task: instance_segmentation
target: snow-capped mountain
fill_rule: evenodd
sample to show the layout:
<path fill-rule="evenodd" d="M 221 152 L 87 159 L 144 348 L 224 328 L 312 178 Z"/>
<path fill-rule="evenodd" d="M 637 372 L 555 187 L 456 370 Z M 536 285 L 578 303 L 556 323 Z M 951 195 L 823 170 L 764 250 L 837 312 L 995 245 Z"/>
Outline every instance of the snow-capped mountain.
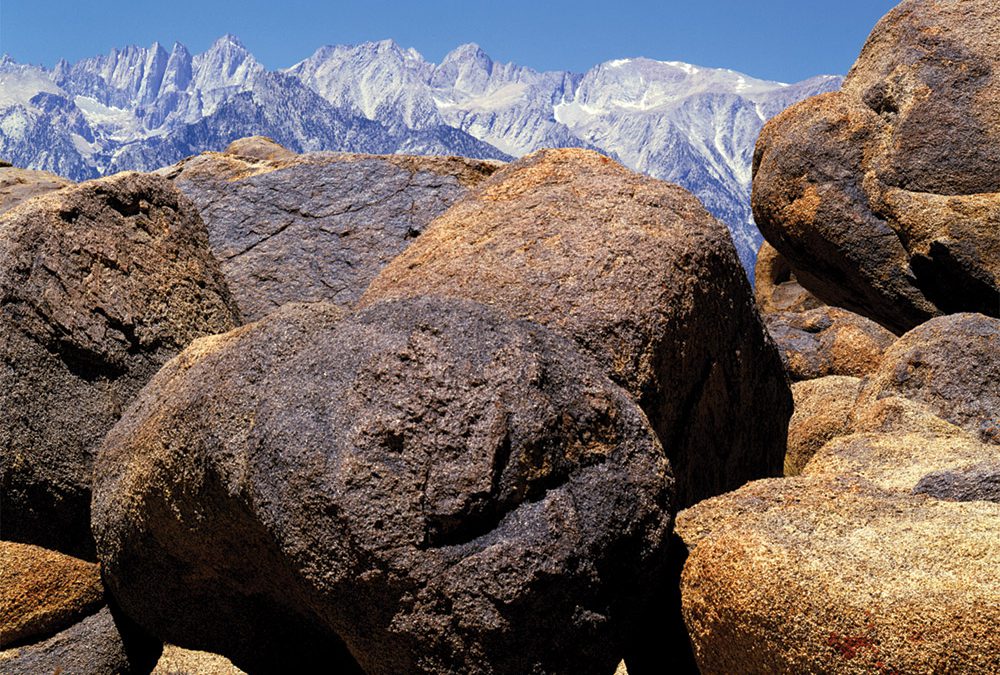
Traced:
<path fill-rule="evenodd" d="M 0 59 L 0 156 L 18 165 L 48 170 L 78 180 L 126 169 L 151 170 L 205 150 L 220 149 L 238 137 L 262 133 L 297 151 L 336 150 L 379 153 L 450 154 L 506 160 L 543 147 L 580 146 L 601 150 L 636 170 L 684 185 L 731 228 L 743 263 L 751 269 L 760 238 L 749 211 L 750 167 L 755 140 L 766 119 L 802 98 L 839 87 L 841 77 L 824 76 L 789 85 L 755 79 L 737 72 L 638 58 L 606 62 L 583 74 L 535 71 L 515 64 L 495 62 L 475 44 L 461 45 L 436 65 L 389 40 L 352 46 L 328 46 L 285 71 L 268 71 L 234 36 L 227 34 L 201 54 L 193 55 L 182 45 L 127 48 L 71 64 L 64 61 L 51 70 Z"/>

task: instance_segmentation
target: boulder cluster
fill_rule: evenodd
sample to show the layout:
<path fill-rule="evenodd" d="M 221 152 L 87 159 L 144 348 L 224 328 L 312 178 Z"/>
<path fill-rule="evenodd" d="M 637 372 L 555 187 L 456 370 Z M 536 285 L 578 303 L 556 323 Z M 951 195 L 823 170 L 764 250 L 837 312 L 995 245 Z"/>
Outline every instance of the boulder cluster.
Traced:
<path fill-rule="evenodd" d="M 753 211 L 766 237 L 751 289 L 727 230 L 690 194 L 585 149 L 542 150 L 510 164 L 453 158 L 292 153 L 266 138 L 248 138 L 150 174 L 126 173 L 80 184 L 0 164 L 0 482 L 0 673 L 222 674 L 307 672 L 528 674 L 1000 672 L 1000 120 L 1000 12 L 987 0 L 906 0 L 877 26 L 841 91 L 807 100 L 775 118 L 762 132 L 755 157 Z"/>

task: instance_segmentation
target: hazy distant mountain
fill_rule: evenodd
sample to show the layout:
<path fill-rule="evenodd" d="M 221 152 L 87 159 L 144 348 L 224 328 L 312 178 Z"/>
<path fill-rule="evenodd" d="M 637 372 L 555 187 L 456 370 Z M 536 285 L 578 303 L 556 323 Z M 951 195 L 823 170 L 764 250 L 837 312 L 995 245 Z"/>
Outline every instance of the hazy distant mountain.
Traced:
<path fill-rule="evenodd" d="M 476 45 L 461 45 L 436 65 L 390 41 L 323 48 L 286 71 L 267 71 L 234 36 L 226 35 L 198 56 L 177 43 L 169 53 L 158 43 L 149 48 L 130 47 L 72 64 L 61 62 L 52 70 L 0 60 L 0 156 L 19 165 L 48 170 L 79 180 L 125 169 L 151 170 L 204 150 L 220 149 L 238 137 L 262 133 L 297 151 L 332 150 L 379 153 L 446 154 L 505 159 L 543 147 L 580 146 L 601 150 L 637 170 L 684 185 L 731 228 L 744 265 L 751 265 L 760 239 L 749 208 L 750 168 L 754 142 L 765 120 L 801 98 L 840 87 L 841 77 L 824 76 L 789 85 L 754 79 L 736 72 L 639 58 L 602 63 L 583 75 L 564 72 L 538 72 L 521 66 L 495 62 Z"/>

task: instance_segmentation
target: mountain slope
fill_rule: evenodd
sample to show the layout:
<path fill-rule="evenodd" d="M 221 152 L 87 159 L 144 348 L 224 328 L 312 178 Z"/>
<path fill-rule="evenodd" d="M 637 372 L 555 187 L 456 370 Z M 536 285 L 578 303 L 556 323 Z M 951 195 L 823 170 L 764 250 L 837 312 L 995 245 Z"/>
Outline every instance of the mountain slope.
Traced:
<path fill-rule="evenodd" d="M 220 149 L 238 137 L 262 133 L 299 152 L 326 150 L 379 153 L 454 154 L 480 158 L 508 159 L 545 147 L 579 146 L 600 150 L 636 170 L 680 184 L 698 196 L 706 207 L 730 227 L 744 266 L 750 271 L 761 240 L 749 208 L 751 159 L 757 135 L 767 119 L 801 98 L 840 87 L 841 77 L 824 76 L 789 85 L 755 79 L 736 72 L 640 58 L 606 62 L 585 73 L 539 72 L 516 64 L 496 62 L 474 43 L 457 47 L 437 65 L 389 40 L 350 46 L 327 46 L 285 71 L 267 71 L 234 35 L 225 35 L 202 54 L 193 55 L 182 45 L 126 48 L 70 64 L 62 61 L 52 70 L 0 60 L 0 156 L 21 166 L 49 170 L 78 180 L 126 169 L 151 170 L 205 150 Z"/>

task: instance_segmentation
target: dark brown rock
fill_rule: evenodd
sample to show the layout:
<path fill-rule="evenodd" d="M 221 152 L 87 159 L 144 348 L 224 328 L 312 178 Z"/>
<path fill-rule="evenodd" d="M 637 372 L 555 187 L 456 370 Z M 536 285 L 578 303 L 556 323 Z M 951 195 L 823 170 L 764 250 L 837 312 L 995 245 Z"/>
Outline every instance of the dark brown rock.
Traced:
<path fill-rule="evenodd" d="M 934 472 L 923 477 L 913 490 L 914 494 L 924 494 L 940 499 L 952 501 L 989 501 L 1000 504 L 1000 461 L 995 459 L 954 470 L 946 470 Z"/>
<path fill-rule="evenodd" d="M 541 150 L 503 169 L 433 223 L 411 247 L 382 271 L 361 300 L 361 305 L 387 298 L 431 296 L 466 298 L 492 306 L 514 317 L 541 323 L 569 337 L 600 362 L 611 377 L 636 397 L 658 434 L 671 461 L 681 506 L 733 488 L 755 477 L 780 474 L 792 402 L 777 353 L 761 325 L 746 278 L 725 227 L 709 215 L 696 199 L 679 187 L 636 174 L 596 152 L 576 149 Z"/>
<path fill-rule="evenodd" d="M 892 333 L 869 319 L 840 308 L 825 306 L 799 313 L 784 312 L 765 315 L 764 319 L 771 335 L 780 350 L 790 378 L 794 380 L 805 380 L 834 375 L 862 377 L 877 368 L 884 352 L 897 339 Z"/>
<path fill-rule="evenodd" d="M 13 168 L 8 164 L 0 163 L 0 213 L 8 211 L 27 199 L 72 185 L 71 181 L 47 172 Z"/>
<path fill-rule="evenodd" d="M 294 658 L 307 668 L 318 644 L 275 642 L 274 625 L 311 627 L 328 648 L 338 634 L 367 673 L 515 673 L 542 672 L 610 673 L 621 657 L 621 639 L 633 629 L 647 589 L 663 571 L 671 519 L 672 483 L 665 455 L 639 407 L 569 342 L 532 323 L 515 321 L 468 301 L 424 299 L 379 304 L 345 318 L 331 305 L 290 305 L 251 326 L 196 342 L 158 374 L 102 445 L 95 473 L 94 529 L 108 584 L 129 614 L 169 642 L 223 654 L 244 670 L 295 672 Z M 290 641 L 299 636 L 297 627 L 281 637 Z"/>
<path fill-rule="evenodd" d="M 147 379 L 195 337 L 228 330 L 240 321 L 217 264 L 209 252 L 205 228 L 192 204 L 164 179 L 140 174 L 121 174 L 37 197 L 0 217 L 0 409 L 7 411 L 0 429 L 3 534 L 6 539 L 33 543 L 82 557 L 94 556 L 89 524 L 90 487 L 93 451 Z"/>
<path fill-rule="evenodd" d="M 977 314 L 955 314 L 931 320 L 906 334 L 887 350 L 878 369 L 872 374 L 859 400 L 859 405 L 866 407 L 887 396 L 901 396 L 923 404 L 940 417 L 976 435 L 985 442 L 1000 444 L 1000 320 Z"/>
<path fill-rule="evenodd" d="M 879 489 L 857 479 L 802 477 L 756 481 L 737 491 L 705 501 L 678 515 L 676 528 L 691 550 L 683 575 L 682 592 L 684 613 L 701 672 L 707 675 L 791 673 L 992 673 L 1000 670 L 1000 565 L 1000 505 L 987 502 L 948 502 Z"/>
<path fill-rule="evenodd" d="M 758 308 L 763 315 L 779 312 L 801 312 L 819 307 L 824 304 L 801 286 L 798 282 L 790 265 L 770 244 L 764 242 L 758 252 L 754 273 L 754 287 Z"/>
<path fill-rule="evenodd" d="M 255 321 L 288 301 L 326 301 L 349 309 L 383 266 L 404 250 L 429 222 L 466 194 L 469 188 L 489 176 L 502 163 L 459 158 L 355 155 L 326 153 L 297 155 L 260 136 L 233 142 L 224 153 L 204 153 L 163 172 L 197 204 L 208 227 L 211 245 L 246 319 Z"/>
<path fill-rule="evenodd" d="M 5 648 L 14 643 L 51 636 L 96 610 L 104 603 L 104 592 L 98 565 L 32 545 L 3 541 L 0 545 L 0 648 Z"/>
<path fill-rule="evenodd" d="M 105 606 L 98 611 L 44 641 L 0 651 L 0 675 L 52 674 L 121 675 L 144 675 L 150 672 L 160 655 L 162 645 L 140 631 L 118 611 Z"/>
<path fill-rule="evenodd" d="M 833 438 L 850 433 L 852 415 L 863 380 L 846 376 L 827 376 L 820 378 L 793 383 L 792 390 L 795 408 L 789 424 L 788 448 L 784 464 L 784 476 L 792 476 L 800 474 L 803 468 L 816 452 Z"/>
<path fill-rule="evenodd" d="M 994 0 L 906 0 L 889 13 L 875 28 L 840 91 L 808 99 L 771 120 L 760 135 L 754 158 L 753 211 L 763 235 L 789 262 L 801 284 L 825 302 L 857 311 L 900 334 L 941 313 L 973 312 L 1000 315 L 1000 134 L 1000 68 L 1000 17 Z"/>

